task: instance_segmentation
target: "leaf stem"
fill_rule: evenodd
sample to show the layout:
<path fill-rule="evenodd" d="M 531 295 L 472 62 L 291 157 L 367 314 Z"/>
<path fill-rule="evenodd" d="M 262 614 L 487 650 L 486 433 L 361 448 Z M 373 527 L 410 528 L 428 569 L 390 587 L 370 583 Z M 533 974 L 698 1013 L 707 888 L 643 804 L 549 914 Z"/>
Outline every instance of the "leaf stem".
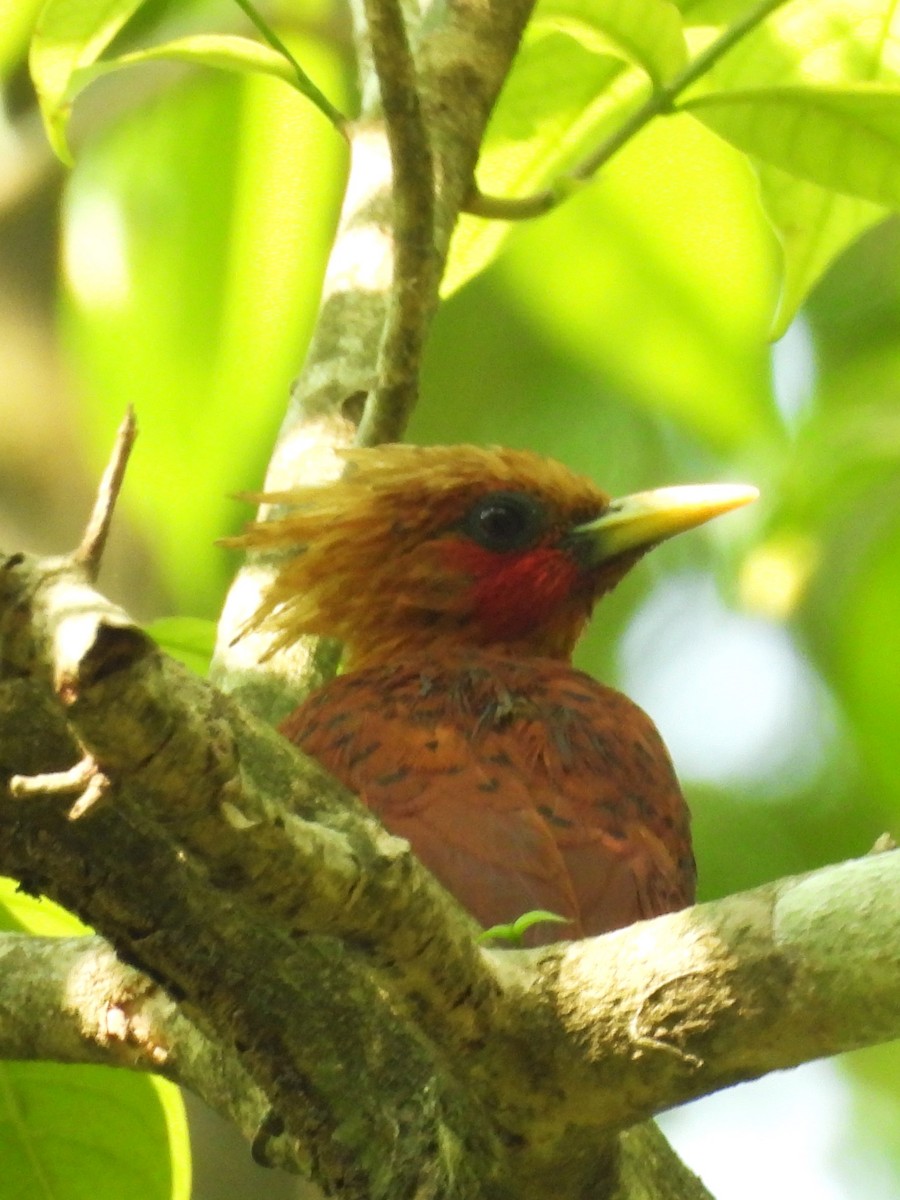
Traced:
<path fill-rule="evenodd" d="M 679 74 L 666 85 L 655 89 L 644 103 L 615 131 L 569 173 L 561 177 L 548 188 L 525 197 L 503 197 L 482 193 L 475 183 L 464 207 L 465 211 L 489 219 L 516 220 L 527 219 L 542 215 L 555 208 L 583 185 L 652 119 L 673 109 L 678 96 L 706 73 L 749 32 L 787 0 L 762 0 L 728 28 Z"/>
<path fill-rule="evenodd" d="M 296 75 L 298 90 L 315 104 L 341 134 L 347 139 L 347 119 L 327 98 L 302 68 L 286 45 L 249 0 L 235 0 L 236 4 L 247 16 L 267 43 L 287 60 Z"/>

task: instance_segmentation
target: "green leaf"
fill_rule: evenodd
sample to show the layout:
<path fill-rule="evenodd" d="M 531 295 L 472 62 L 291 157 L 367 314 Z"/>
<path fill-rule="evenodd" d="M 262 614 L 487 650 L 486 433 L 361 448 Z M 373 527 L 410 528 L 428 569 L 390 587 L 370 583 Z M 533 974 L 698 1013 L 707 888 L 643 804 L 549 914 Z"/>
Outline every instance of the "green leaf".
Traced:
<path fill-rule="evenodd" d="M 180 61 L 243 73 L 257 73 L 269 75 L 295 85 L 296 77 L 290 62 L 271 48 L 251 39 L 236 35 L 201 34 L 186 37 L 138 51 L 133 51 L 79 70 L 74 74 L 71 85 L 74 92 L 79 91 L 95 78 L 119 69 L 147 62 L 165 60 Z"/>
<path fill-rule="evenodd" d="M 147 1200 L 190 1200 L 190 1150 L 184 1106 L 177 1088 L 163 1080 L 106 1067 L 34 1062 L 0 1062 L 0 1160 L 4 1164 L 0 1192 L 5 1197 L 51 1197 L 55 1200 L 118 1200 L 131 1196 Z"/>
<path fill-rule="evenodd" d="M 894 48 L 900 35 L 900 11 L 883 0 L 796 0 L 779 8 L 734 46 L 695 87 L 685 107 L 697 100 L 696 115 L 756 158 L 763 203 L 783 246 L 785 278 L 772 336 L 782 333 L 813 285 L 847 244 L 884 215 L 872 200 L 891 202 L 897 179 L 897 123 L 900 118 L 900 66 Z M 690 8 L 689 19 L 701 24 L 733 21 L 739 16 L 730 1 L 707 0 Z M 695 47 L 706 44 L 710 33 L 698 28 L 690 38 Z"/>
<path fill-rule="evenodd" d="M 34 22 L 43 0 L 0 0 L 0 78 L 6 78 L 18 62 L 29 40 Z"/>
<path fill-rule="evenodd" d="M 784 259 L 782 289 L 770 336 L 775 340 L 783 334 L 813 287 L 843 249 L 864 231 L 880 221 L 887 215 L 886 210 L 867 201 L 834 193 L 761 162 L 757 168 L 764 207 L 780 241 Z"/>
<path fill-rule="evenodd" d="M 85 145 L 67 184 L 63 212 L 66 339 L 70 368 L 77 382 L 93 461 L 100 469 L 124 404 L 134 404 L 141 430 L 120 503 L 153 547 L 175 610 L 207 617 L 217 609 L 231 566 L 212 542 L 237 526 L 241 513 L 228 494 L 260 486 L 265 460 L 316 314 L 321 280 L 345 172 L 346 147 L 312 108 L 272 78 L 208 73 L 158 97 L 154 106 L 130 113 L 102 138 Z M 336 60 L 314 41 L 300 43 L 301 55 L 336 92 L 341 82 Z"/>
<path fill-rule="evenodd" d="M 711 445 L 736 448 L 773 431 L 768 355 L 764 346 L 777 293 L 778 249 L 759 207 L 757 185 L 745 159 L 689 118 L 676 117 L 650 127 L 610 165 L 603 186 L 589 189 L 539 222 L 522 223 L 496 268 L 511 300 L 568 360 L 592 371 L 597 406 L 604 404 L 606 391 L 621 395 L 659 417 L 673 419 Z"/>
<path fill-rule="evenodd" d="M 90 932 L 75 916 L 45 897 L 35 897 L 24 892 L 16 880 L 0 876 L 0 930 L 8 932 L 28 932 L 42 936 L 75 936 Z"/>
<path fill-rule="evenodd" d="M 521 945 L 524 935 L 532 926 L 542 923 L 552 923 L 571 924 L 570 919 L 546 910 L 533 910 L 520 916 L 512 923 L 495 925 L 483 931 L 476 939 L 480 942 L 485 942 L 491 940 L 501 940 L 510 942 L 517 945 Z"/>
<path fill-rule="evenodd" d="M 680 14 L 671 0 L 542 0 L 535 10 L 534 21 L 568 33 L 588 49 L 601 53 L 618 52 L 629 61 L 642 68 L 657 86 L 665 82 L 683 68 L 687 60 L 687 51 Z"/>
<path fill-rule="evenodd" d="M 216 623 L 210 620 L 185 616 L 160 618 L 146 627 L 146 631 L 165 652 L 178 660 L 202 677 L 207 675 L 216 640 Z"/>
<path fill-rule="evenodd" d="M 679 108 L 692 114 L 742 151 L 820 186 L 885 205 L 900 207 L 900 88 L 877 85 L 838 86 L 820 85 L 805 87 L 777 87 L 719 92 L 685 102 Z"/>
<path fill-rule="evenodd" d="M 194 35 L 138 51 L 134 51 L 74 72 L 70 82 L 69 94 L 71 99 L 97 78 L 120 69 L 155 61 L 178 61 L 240 73 L 267 75 L 284 81 L 307 97 L 340 132 L 346 120 L 330 103 L 300 68 L 270 47 L 238 35 Z"/>
<path fill-rule="evenodd" d="M 680 106 L 745 153 L 820 187 L 883 205 L 900 205 L 900 75 L 893 48 L 900 33 L 900 14 L 883 0 L 798 0 L 780 7 L 770 3 L 753 10 L 767 17 L 749 28 L 700 76 Z M 586 0 L 548 0 L 540 6 L 491 123 L 477 174 L 482 192 L 514 198 L 539 191 L 556 179 L 563 185 L 567 166 L 586 157 L 622 126 L 645 94 L 643 71 L 658 85 L 686 68 L 685 39 L 676 5 L 590 3 Z M 806 241 L 796 237 L 796 254 L 787 261 L 791 274 L 781 317 L 782 322 L 841 245 L 874 217 L 844 204 L 810 228 Z M 503 222 L 463 218 L 454 237 L 444 291 L 451 292 L 495 257 L 509 230 Z M 748 9 L 729 2 L 687 6 L 692 50 L 699 55 L 730 22 L 740 30 Z M 784 236 L 797 213 L 782 211 L 779 232 Z M 626 68 L 621 58 L 641 65 L 639 73 Z"/>
<path fill-rule="evenodd" d="M 74 96 L 73 79 L 79 71 L 95 62 L 140 6 L 143 0 L 47 0 L 35 30 L 30 51 L 30 67 L 48 137 L 55 152 L 66 163 L 73 161 L 65 136 Z"/>
<path fill-rule="evenodd" d="M 281 79 L 308 98 L 340 132 L 346 122 L 284 46 L 282 51 L 238 35 L 198 34 L 99 61 L 100 57 L 137 9 L 143 0 L 117 0 L 113 3 L 100 4 L 84 0 L 48 0 L 32 42 L 30 61 L 31 69 L 49 139 L 56 153 L 66 163 L 73 161 L 67 140 L 67 129 L 75 98 L 96 79 L 125 68 L 156 61 L 177 61 L 242 73 L 255 73 Z"/>
<path fill-rule="evenodd" d="M 507 196 L 527 195 L 544 186 L 585 155 L 647 95 L 648 81 L 642 71 L 628 67 L 619 57 L 592 53 L 575 39 L 555 29 L 539 25 L 528 31 L 489 125 L 478 165 L 478 184 L 482 191 Z M 445 295 L 453 292 L 495 257 L 509 232 L 507 223 L 463 215 L 454 235 L 442 290 Z"/>

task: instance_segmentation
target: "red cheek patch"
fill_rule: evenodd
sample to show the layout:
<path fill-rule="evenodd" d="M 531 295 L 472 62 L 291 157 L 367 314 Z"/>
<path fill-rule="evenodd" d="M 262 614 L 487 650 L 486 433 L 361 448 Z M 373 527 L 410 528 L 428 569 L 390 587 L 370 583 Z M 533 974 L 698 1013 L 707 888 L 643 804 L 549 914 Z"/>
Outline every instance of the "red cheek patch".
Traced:
<path fill-rule="evenodd" d="M 576 588 L 580 573 L 577 563 L 565 552 L 553 547 L 539 547 L 518 553 L 495 553 L 467 540 L 447 541 L 443 547 L 445 562 L 449 569 L 469 576 L 472 581 L 473 616 L 488 637 L 499 641 L 517 639 L 551 621 L 558 609 L 572 594 Z"/>

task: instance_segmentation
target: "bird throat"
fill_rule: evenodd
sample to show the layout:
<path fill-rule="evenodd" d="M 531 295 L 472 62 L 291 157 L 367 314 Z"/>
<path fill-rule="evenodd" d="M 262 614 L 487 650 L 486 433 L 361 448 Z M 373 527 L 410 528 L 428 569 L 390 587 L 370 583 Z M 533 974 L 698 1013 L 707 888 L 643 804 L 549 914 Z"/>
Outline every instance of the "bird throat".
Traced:
<path fill-rule="evenodd" d="M 472 620 L 483 642 L 500 646 L 534 642 L 533 651 L 567 658 L 590 610 L 589 594 L 579 587 L 582 577 L 581 569 L 573 557 L 557 547 L 539 546 L 518 554 L 498 554 L 468 541 L 454 539 L 444 545 L 446 567 L 471 578 Z"/>

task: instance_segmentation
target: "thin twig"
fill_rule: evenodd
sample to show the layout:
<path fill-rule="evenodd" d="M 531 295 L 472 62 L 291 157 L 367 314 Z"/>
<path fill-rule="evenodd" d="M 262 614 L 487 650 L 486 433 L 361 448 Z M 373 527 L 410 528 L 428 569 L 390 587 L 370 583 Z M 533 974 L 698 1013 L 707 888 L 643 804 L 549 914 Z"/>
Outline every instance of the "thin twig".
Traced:
<path fill-rule="evenodd" d="M 108 776 L 98 769 L 91 775 L 83 792 L 68 811 L 67 819 L 73 822 L 78 820 L 95 810 L 107 800 L 111 793 L 112 784 Z"/>
<path fill-rule="evenodd" d="M 292 68 L 296 77 L 298 90 L 315 104 L 344 138 L 348 141 L 347 118 L 329 100 L 304 70 L 283 41 L 249 0 L 235 0 L 235 2 L 250 20 L 268 44 L 286 60 Z"/>
<path fill-rule="evenodd" d="M 364 4 L 375 69 L 378 78 L 392 165 L 393 232 L 394 250 L 392 293 L 379 356 L 377 386 L 369 396 L 355 441 L 362 446 L 400 439 L 416 400 L 421 356 L 428 324 L 436 302 L 436 255 L 434 241 L 434 176 L 433 157 L 418 90 L 415 64 L 398 0 L 365 0 Z"/>
<path fill-rule="evenodd" d="M 655 117 L 673 110 L 675 101 L 681 93 L 705 74 L 749 32 L 785 3 L 785 0 L 764 0 L 731 26 L 702 53 L 668 84 L 654 90 L 647 100 L 615 131 L 569 173 L 560 177 L 548 188 L 525 197 L 502 197 L 482 193 L 474 182 L 472 191 L 464 206 L 465 211 L 484 218 L 512 221 L 533 218 L 544 214 L 555 208 L 586 182 Z"/>
<path fill-rule="evenodd" d="M 105 801 L 110 792 L 111 782 L 90 754 L 87 754 L 72 767 L 65 771 L 31 775 L 14 775 L 9 782 L 9 793 L 16 798 L 28 798 L 38 796 L 63 796 L 78 792 L 79 796 L 68 812 L 67 820 L 77 821 Z"/>
<path fill-rule="evenodd" d="M 13 775 L 9 782 L 9 793 L 16 798 L 27 798 L 35 796 L 64 795 L 83 791 L 97 772 L 97 764 L 90 755 L 86 755 L 70 768 L 64 771 L 27 775 Z"/>
<path fill-rule="evenodd" d="M 82 565 L 90 581 L 94 583 L 98 574 L 112 518 L 121 488 L 130 455 L 137 433 L 137 426 L 133 408 L 129 406 L 117 432 L 116 439 L 110 459 L 99 485 L 93 509 L 81 542 L 72 555 L 72 561 Z"/>

